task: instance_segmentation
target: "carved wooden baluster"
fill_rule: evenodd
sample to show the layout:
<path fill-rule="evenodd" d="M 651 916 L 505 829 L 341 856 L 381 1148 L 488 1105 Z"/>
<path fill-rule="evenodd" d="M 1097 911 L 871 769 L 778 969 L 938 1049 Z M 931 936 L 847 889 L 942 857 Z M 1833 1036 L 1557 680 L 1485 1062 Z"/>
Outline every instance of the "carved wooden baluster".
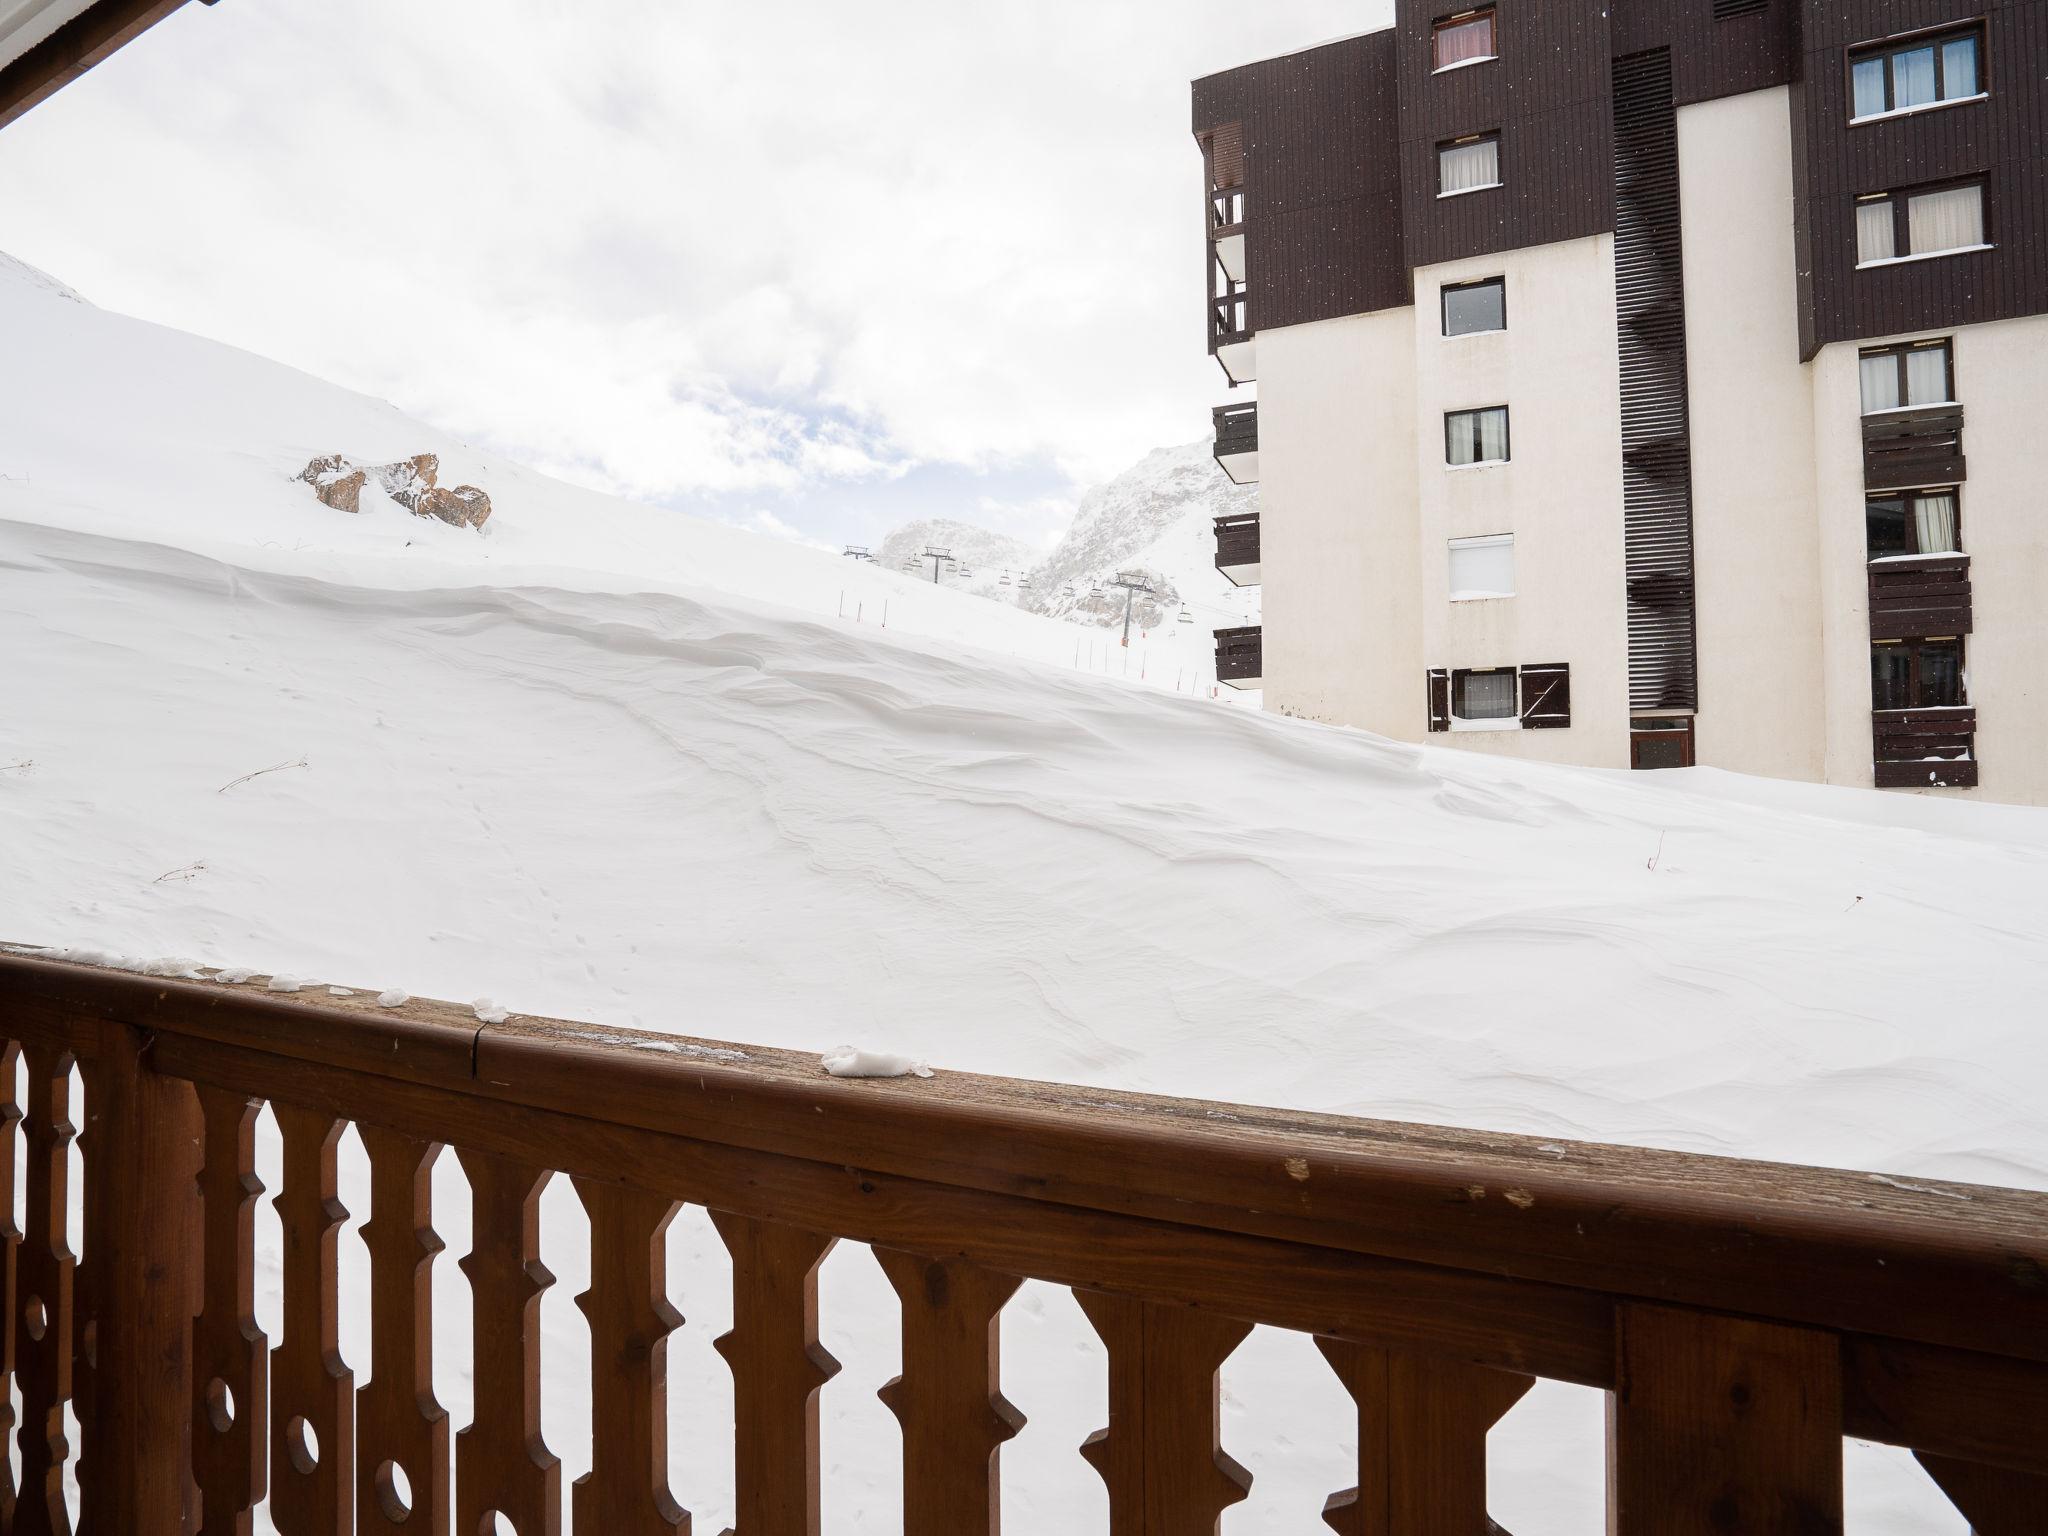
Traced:
<path fill-rule="evenodd" d="M 432 1267 L 443 1245 L 432 1225 L 431 1175 L 442 1146 L 368 1124 L 358 1124 L 372 1170 L 371 1213 L 362 1230 L 371 1264 L 373 1378 L 356 1394 L 356 1498 L 360 1531 L 402 1528 L 420 1536 L 447 1536 L 451 1514 L 448 1417 L 433 1388 Z"/>
<path fill-rule="evenodd" d="M 283 1230 L 283 1341 L 271 1354 L 271 1516 L 281 1536 L 350 1536 L 353 1531 L 353 1374 L 341 1359 L 338 1344 L 338 1236 L 348 1213 L 337 1197 L 337 1148 L 344 1126 L 324 1111 L 273 1104 L 283 1141 L 283 1183 L 275 1204 Z"/>
<path fill-rule="evenodd" d="M 17 1160 L 17 1127 L 23 1116 L 18 1097 L 18 1071 L 21 1054 L 19 1044 L 10 1040 L 0 1044 L 0 1294 L 0 1356 L 0 1449 L 11 1443 L 14 1430 L 14 1409 L 8 1385 L 14 1381 L 18 1366 L 17 1337 L 20 1296 L 17 1280 L 21 1230 L 14 1219 Z M 0 1530 L 12 1531 L 17 1504 L 17 1494 L 11 1458 L 0 1453 Z"/>
<path fill-rule="evenodd" d="M 591 1470 L 577 1481 L 571 1494 L 575 1529 L 619 1536 L 664 1536 L 688 1527 L 688 1518 L 668 1491 L 667 1338 L 684 1320 L 666 1298 L 666 1233 L 680 1205 L 671 1199 L 596 1180 L 579 1178 L 574 1183 L 590 1219 L 591 1285 L 577 1300 L 590 1326 L 592 1357 L 593 1452 Z"/>
<path fill-rule="evenodd" d="M 2020 1536 L 2024 1533 L 2039 1533 L 2048 1517 L 2048 1477 L 1916 1452 L 1915 1457 L 1969 1523 L 1974 1536 Z"/>
<path fill-rule="evenodd" d="M 1841 1341 L 1832 1333 L 1650 1305 L 1624 1304 L 1619 1310 L 1620 1357 L 1617 1388 L 1609 1400 L 1609 1536 L 1718 1536 L 1727 1532 L 1839 1534 L 1843 1523 Z"/>
<path fill-rule="evenodd" d="M 25 1121 L 27 1160 L 25 1224 L 18 1262 L 19 1313 L 16 1320 L 22 1414 L 20 1437 L 21 1491 L 11 1536 L 59 1536 L 72 1530 L 64 1495 L 64 1467 L 71 1450 L 66 1434 L 64 1409 L 72 1391 L 73 1355 L 72 1341 L 75 1259 L 68 1245 L 69 1149 L 75 1130 L 70 1120 L 72 1054 L 46 1045 L 27 1046 L 28 1103 Z"/>
<path fill-rule="evenodd" d="M 1471 1536 L 1493 1529 L 1487 1513 L 1486 1438 L 1489 1430 L 1534 1386 L 1534 1378 L 1449 1360 L 1430 1359 L 1322 1337 L 1315 1341 L 1358 1407 L 1358 1485 L 1329 1498 L 1323 1520 L 1342 1536 Z"/>
<path fill-rule="evenodd" d="M 473 1191 L 473 1245 L 460 1264 L 473 1286 L 475 1419 L 457 1437 L 457 1529 L 461 1536 L 490 1531 L 485 1519 L 495 1511 L 509 1519 L 519 1536 L 560 1536 L 560 1466 L 542 1437 L 540 1406 L 540 1299 L 555 1277 L 539 1262 L 539 1200 L 550 1173 L 506 1158 L 459 1149 L 458 1154 Z"/>
<path fill-rule="evenodd" d="M 734 1387 L 736 1536 L 818 1536 L 820 1525 L 819 1390 L 841 1366 L 818 1342 L 817 1271 L 836 1240 L 816 1233 L 716 1211 L 710 1214 L 733 1261 L 733 1329 L 714 1342 L 732 1370 Z"/>
<path fill-rule="evenodd" d="M 268 1416 L 268 1343 L 254 1316 L 254 1232 L 256 1203 L 264 1187 L 255 1170 L 255 1131 L 260 1105 L 236 1093 L 202 1086 L 197 1091 L 203 1119 L 204 1161 L 199 1178 L 203 1228 L 202 1304 L 195 1324 L 192 1410 L 193 1470 L 203 1499 L 199 1536 L 249 1536 L 253 1508 L 265 1495 Z"/>
<path fill-rule="evenodd" d="M 1082 1444 L 1082 1454 L 1102 1477 L 1110 1495 L 1110 1536 L 1143 1536 L 1149 1532 L 1215 1533 L 1223 1510 L 1247 1496 L 1252 1476 L 1220 1447 L 1220 1367 L 1250 1332 L 1249 1324 L 1186 1308 L 1079 1290 L 1075 1297 L 1106 1347 L 1109 1358 L 1109 1425 Z"/>
<path fill-rule="evenodd" d="M 902 1426 L 904 1458 L 904 1536 L 994 1536 L 1001 1530 L 997 1452 L 1023 1426 L 1023 1417 L 999 1392 L 999 1317 L 1022 1280 L 956 1260 L 939 1260 L 878 1248 L 875 1253 L 902 1304 L 902 1374 L 881 1389 L 880 1395 Z"/>

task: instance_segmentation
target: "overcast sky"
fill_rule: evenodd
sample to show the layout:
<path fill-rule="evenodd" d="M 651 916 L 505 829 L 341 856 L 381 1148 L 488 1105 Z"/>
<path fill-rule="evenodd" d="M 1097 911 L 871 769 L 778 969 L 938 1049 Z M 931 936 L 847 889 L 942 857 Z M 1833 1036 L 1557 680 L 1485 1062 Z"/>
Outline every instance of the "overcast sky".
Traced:
<path fill-rule="evenodd" d="M 376 395 L 458 434 L 579 482 L 736 521 L 776 521 L 819 539 L 868 541 L 909 516 L 960 515 L 1031 539 L 1050 536 L 1082 489 L 1158 446 L 1204 436 L 1208 407 L 1229 397 L 1203 339 L 1200 159 L 1188 131 L 1191 77 L 1384 22 L 1391 0 L 983 0 L 714 0 L 227 0 L 188 8 L 0 135 L 0 248 L 54 273 L 98 303 L 233 343 Z"/>

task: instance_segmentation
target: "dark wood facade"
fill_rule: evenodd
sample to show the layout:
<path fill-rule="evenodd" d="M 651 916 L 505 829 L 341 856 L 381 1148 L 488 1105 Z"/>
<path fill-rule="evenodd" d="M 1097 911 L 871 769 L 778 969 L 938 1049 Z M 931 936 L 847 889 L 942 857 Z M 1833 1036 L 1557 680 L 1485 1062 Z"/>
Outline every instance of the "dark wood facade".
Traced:
<path fill-rule="evenodd" d="M 1869 569 L 1870 628 L 1872 641 L 1899 640 L 1930 636 L 1966 636 L 1973 631 L 1973 610 L 1969 555 L 1955 553 L 1885 559 L 1871 563 Z"/>
<path fill-rule="evenodd" d="M 1259 330 L 1409 304 L 1414 267 L 1613 231 L 1611 60 L 1668 48 L 1674 107 L 1790 84 L 1802 357 L 1826 343 L 2048 312 L 2048 0 L 1776 0 L 1734 9 L 1638 0 L 1505 0 L 1496 8 L 1497 60 L 1436 73 L 1430 36 L 1441 7 L 1399 0 L 1394 27 L 1210 76 L 1193 85 L 1197 135 L 1241 124 L 1246 157 L 1250 329 Z M 1850 127 L 1848 56 L 1859 44 L 1981 17 L 1987 98 Z M 1853 208 L 1856 195 L 1981 174 L 1986 178 L 1987 251 L 1856 270 Z M 1453 137 L 1498 133 L 1502 186 L 1440 199 L 1435 152 Z"/>
<path fill-rule="evenodd" d="M 1870 491 L 1959 484 L 1967 480 L 1967 465 L 1962 446 L 1964 411 L 1960 404 L 1878 413 L 1863 419 L 1865 488 Z"/>
<path fill-rule="evenodd" d="M 2048 4 L 2040 0 L 1860 0 L 1848 5 L 1805 0 L 1802 73 L 1793 91 L 1793 158 L 1800 281 L 1801 357 L 1811 357 L 1823 344 L 2048 313 L 2048 36 Z M 1980 64 L 1987 97 L 1852 126 L 1848 55 L 1861 43 L 1975 19 L 1984 27 Z M 1858 270 L 1854 218 L 1856 196 L 1982 175 L 1988 249 Z"/>

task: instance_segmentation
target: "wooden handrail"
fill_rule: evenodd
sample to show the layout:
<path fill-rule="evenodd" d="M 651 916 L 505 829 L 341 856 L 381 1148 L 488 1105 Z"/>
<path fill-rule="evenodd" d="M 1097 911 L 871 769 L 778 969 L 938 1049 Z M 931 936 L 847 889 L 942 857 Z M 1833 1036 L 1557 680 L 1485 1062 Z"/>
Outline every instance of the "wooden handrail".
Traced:
<path fill-rule="evenodd" d="M 837 1237 L 873 1244 L 906 1304 L 903 1326 L 919 1339 L 988 1328 L 1020 1277 L 1073 1286 L 1110 1350 L 1126 1437 L 1153 1394 L 1196 1394 L 1251 1323 L 1314 1333 L 1364 1413 L 1451 1390 L 1475 1445 L 1529 1377 L 1550 1377 L 1618 1392 L 1621 1507 L 1651 1509 L 1674 1423 L 1767 1478 L 1742 1430 L 1667 1382 L 1630 1415 L 1632 1381 L 1689 1351 L 1821 1407 L 1776 1435 L 1803 1456 L 1795 1481 L 1820 1480 L 1844 1433 L 1898 1443 L 2038 1498 L 2048 1452 L 2048 1196 L 2016 1191 L 1201 1102 L 945 1072 L 930 1080 L 836 1081 L 798 1053 L 526 1017 L 485 1024 L 468 1008 L 155 978 L 0 952 L 0 1032 L 29 1055 L 31 1133 L 42 1122 L 33 1084 L 76 1058 L 97 1114 L 136 1116 L 87 1138 L 88 1272 L 66 1334 L 98 1324 L 97 1367 L 79 1402 L 93 1499 L 130 1512 L 184 1480 L 163 1467 L 162 1382 L 139 1397 L 119 1351 L 171 1348 L 179 1309 L 131 1287 L 137 1272 L 173 1284 L 204 1220 L 214 1261 L 195 1328 L 199 1358 L 244 1360 L 251 1323 L 218 1254 L 250 1255 L 242 1170 L 198 1170 L 198 1144 L 234 1158 L 249 1104 L 269 1100 L 286 1128 L 287 1178 L 278 1209 L 303 1269 L 287 1277 L 286 1345 L 332 1279 L 332 1142 L 347 1122 L 363 1126 L 379 1190 L 415 1189 L 434 1148 L 455 1147 L 477 1195 L 477 1349 L 537 1373 L 537 1348 L 521 1329 L 535 1198 L 549 1173 L 568 1174 L 593 1216 L 592 1335 L 645 1339 L 673 1327 L 638 1255 L 681 1201 L 711 1209 L 735 1256 L 737 1394 L 743 1501 L 772 1511 L 781 1476 L 816 1473 L 816 1261 Z M 456 1513 L 548 1503 L 514 1431 L 540 1378 L 512 1373 L 455 1460 Z M 302 1502 L 357 1498 L 349 1467 L 319 1486 L 293 1464 L 286 1429 L 302 1418 L 341 1456 L 352 1384 L 295 1355 L 273 1382 L 271 1486 Z M 586 1502 L 600 1520 L 651 1507 L 639 1425 L 661 1379 L 644 1364 L 594 1384 L 605 1477 Z M 915 1358 L 906 1336 L 906 1382 L 890 1401 L 906 1427 L 954 1424 L 963 1401 L 997 1401 L 998 1380 L 950 1345 Z M 982 1506 L 996 1437 L 919 1461 L 927 1530 Z M 1177 1408 L 1154 1452 L 1090 1450 L 1121 1509 L 1149 1456 L 1214 1455 Z M 371 1414 L 373 1382 L 358 1393 L 358 1432 L 382 1447 L 431 1445 L 433 1424 L 386 1391 Z M 382 1234 L 371 1305 L 431 1325 L 393 1236 Z M 95 1181 L 99 1147 L 155 1148 L 133 1180 Z M 203 1485 L 251 1499 L 247 1466 L 211 1457 Z M 207 1382 L 170 1396 L 195 1405 L 195 1444 L 239 1432 L 206 1422 Z M 122 1242 L 156 1249 L 157 1265 L 93 1263 Z M 57 1166 L 58 1142 L 29 1137 L 29 1178 Z M 67 1394 L 45 1377 L 36 1412 Z M 170 1536 L 146 1514 L 122 1529 Z M 423 1206 L 397 1232 L 432 1230 Z M 360 1498 L 377 1497 L 364 1460 Z"/>

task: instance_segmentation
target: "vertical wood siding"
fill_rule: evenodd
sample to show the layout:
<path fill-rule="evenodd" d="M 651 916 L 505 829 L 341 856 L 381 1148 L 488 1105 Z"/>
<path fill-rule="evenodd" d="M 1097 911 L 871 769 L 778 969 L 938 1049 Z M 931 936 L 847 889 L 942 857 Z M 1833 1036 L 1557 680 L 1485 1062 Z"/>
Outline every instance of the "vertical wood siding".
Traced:
<path fill-rule="evenodd" d="M 1806 0 L 1804 82 L 1795 96 L 1794 154 L 1802 277 L 1801 357 L 1831 342 L 1992 321 L 2048 311 L 2048 0 L 1865 0 L 1850 6 Z M 1990 99 L 1850 127 L 1848 55 L 1857 45 L 1893 34 L 1981 18 L 1986 32 L 1983 63 Z M 1857 271 L 1853 206 L 1857 195 L 1973 175 L 1985 176 L 1985 221 L 1991 250 Z"/>

